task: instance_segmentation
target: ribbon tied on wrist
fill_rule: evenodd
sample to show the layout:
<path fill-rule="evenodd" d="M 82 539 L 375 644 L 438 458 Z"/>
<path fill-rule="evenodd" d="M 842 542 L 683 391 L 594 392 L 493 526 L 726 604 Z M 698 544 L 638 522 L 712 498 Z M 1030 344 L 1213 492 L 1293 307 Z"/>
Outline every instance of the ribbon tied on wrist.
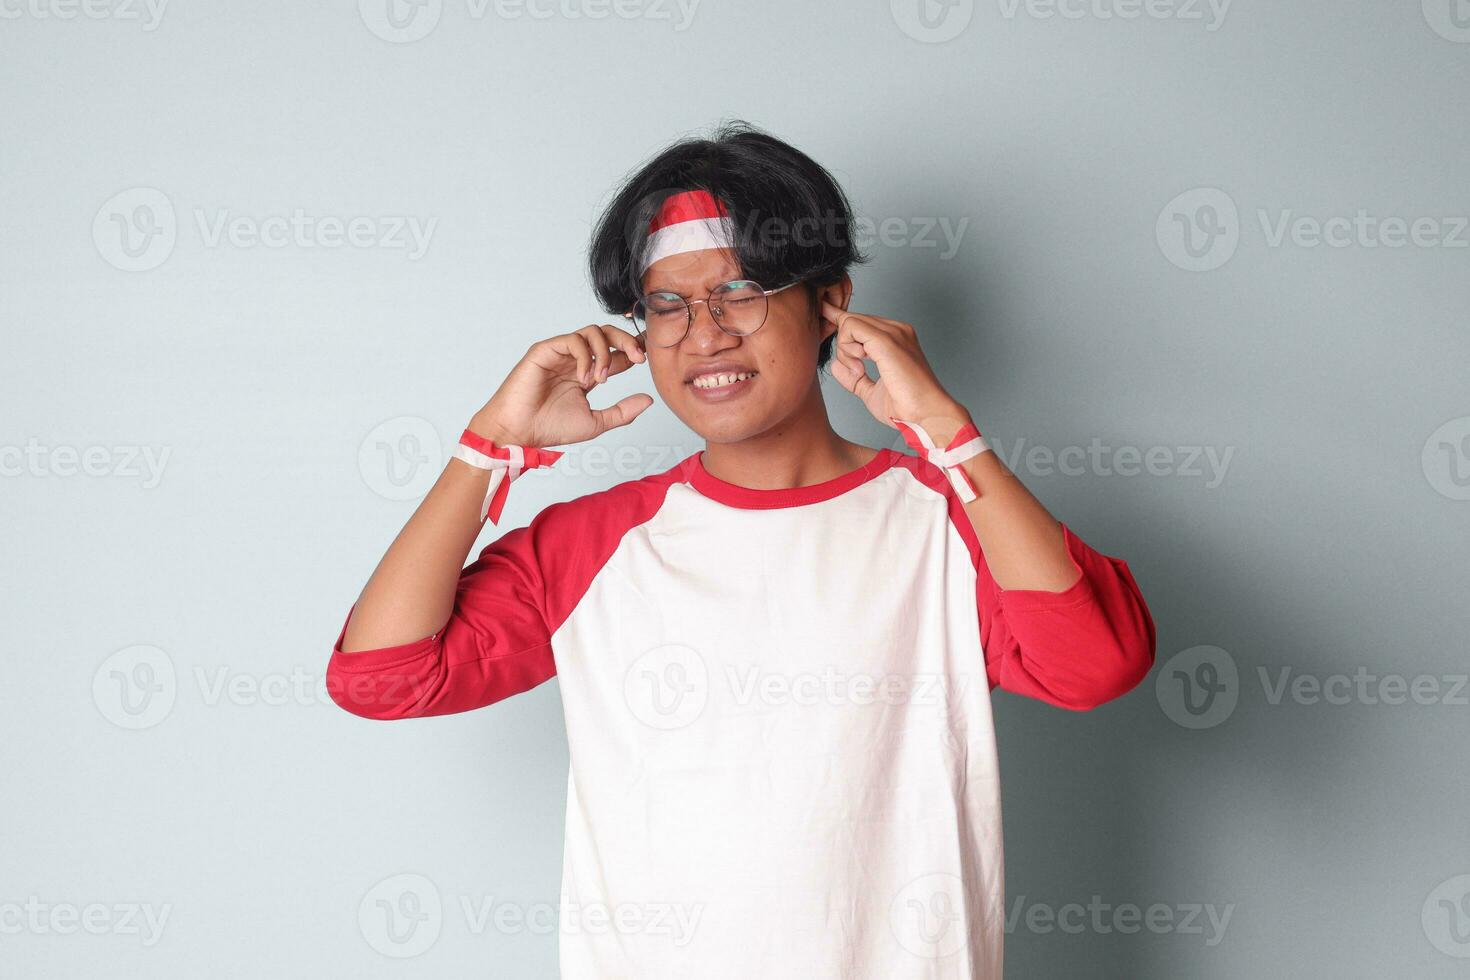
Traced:
<path fill-rule="evenodd" d="M 514 445 L 498 446 L 492 441 L 466 429 L 461 437 L 453 456 L 475 467 L 491 471 L 489 485 L 480 513 L 481 522 L 487 519 L 493 524 L 497 523 L 506 501 L 510 484 L 525 471 L 533 468 L 549 466 L 562 456 L 564 452 L 539 448 Z"/>
<path fill-rule="evenodd" d="M 967 422 L 955 435 L 946 447 L 940 449 L 918 423 L 889 417 L 889 421 L 899 429 L 905 441 L 917 454 L 942 470 L 946 475 L 962 501 L 967 503 L 977 498 L 979 494 L 970 477 L 958 464 L 964 461 L 991 450 L 973 422 Z"/>

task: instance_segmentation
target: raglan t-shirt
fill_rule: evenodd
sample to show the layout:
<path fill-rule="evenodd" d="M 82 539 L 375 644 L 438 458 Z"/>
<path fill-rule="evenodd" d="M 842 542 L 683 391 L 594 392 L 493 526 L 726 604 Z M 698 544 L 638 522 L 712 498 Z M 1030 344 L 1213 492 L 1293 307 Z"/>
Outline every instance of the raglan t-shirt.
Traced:
<path fill-rule="evenodd" d="M 1127 564 L 1093 550 L 1064 525 L 1065 543 L 1081 577 L 1063 592 L 998 589 L 962 504 L 944 473 L 926 460 L 885 448 L 863 467 L 815 485 L 777 490 L 745 489 L 710 475 L 697 452 L 668 469 L 550 506 L 489 544 L 462 573 L 451 618 L 438 633 L 400 646 L 344 654 L 345 620 L 328 667 L 328 689 L 347 711 L 382 721 L 478 709 L 558 677 L 570 753 L 559 935 L 561 976 L 567 980 L 998 980 L 1002 976 L 1003 864 L 1000 786 L 990 693 L 995 686 L 1069 709 L 1091 708 L 1134 688 L 1154 662 L 1155 626 Z"/>

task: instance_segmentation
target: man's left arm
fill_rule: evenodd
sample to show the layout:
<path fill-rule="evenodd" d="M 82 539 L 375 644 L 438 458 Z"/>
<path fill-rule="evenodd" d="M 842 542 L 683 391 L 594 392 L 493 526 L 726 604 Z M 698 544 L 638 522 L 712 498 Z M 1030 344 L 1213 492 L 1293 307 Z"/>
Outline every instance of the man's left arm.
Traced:
<path fill-rule="evenodd" d="M 1134 688 L 1153 666 L 1156 640 L 1154 622 L 1125 562 L 1097 552 L 1057 521 L 1004 465 L 995 452 L 986 451 L 958 463 L 976 493 L 972 501 L 957 493 L 969 527 L 961 527 L 975 563 L 981 640 L 991 685 L 1076 710 L 1092 708 Z M 821 318 L 834 332 L 832 375 L 880 421 L 891 426 L 897 419 L 921 427 L 933 446 L 946 448 L 972 420 L 969 411 L 943 388 L 919 345 L 917 330 L 909 323 L 847 310 L 851 281 L 845 279 L 834 298 L 821 302 Z M 868 377 L 863 361 L 876 363 L 881 377 Z"/>
<path fill-rule="evenodd" d="M 1125 561 L 1098 553 L 1048 512 L 993 451 L 985 451 L 958 464 L 976 491 L 975 498 L 961 505 L 977 542 L 977 595 L 988 674 L 994 685 L 1062 707 L 1085 711 L 1133 690 L 1154 665 L 1157 630 L 1142 595 Z M 946 447 L 972 418 L 956 403 L 920 422 L 933 443 Z"/>

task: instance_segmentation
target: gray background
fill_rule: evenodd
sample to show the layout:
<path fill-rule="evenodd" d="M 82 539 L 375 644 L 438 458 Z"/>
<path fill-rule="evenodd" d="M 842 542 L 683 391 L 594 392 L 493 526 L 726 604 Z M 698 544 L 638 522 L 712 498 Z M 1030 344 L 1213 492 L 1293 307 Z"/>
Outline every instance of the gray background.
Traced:
<path fill-rule="evenodd" d="M 739 115 L 793 142 L 837 173 L 862 214 L 890 229 L 858 276 L 853 308 L 914 322 L 941 377 L 1051 509 L 1101 550 L 1128 558 L 1159 623 L 1159 667 L 1125 699 L 1080 715 L 999 693 L 1012 977 L 1462 976 L 1470 962 L 1470 842 L 1464 749 L 1470 364 L 1465 107 L 1470 41 L 1450 2 L 1243 2 L 1229 7 L 1099 0 L 1061 12 L 999 0 L 918 9 L 916 1 L 699 2 L 689 21 L 668 1 L 528 10 L 444 0 L 391 29 L 378 4 L 172 1 L 159 19 L 122 1 L 4 0 L 0 30 L 0 243 L 4 638 L 0 973 L 14 977 L 554 977 L 555 935 L 467 916 L 488 901 L 528 912 L 557 898 L 567 758 L 556 682 L 481 712 L 387 725 L 350 717 L 317 686 L 347 609 L 473 412 L 533 340 L 599 320 L 582 259 L 591 223 L 617 178 L 672 138 Z M 502 528 L 524 524 L 542 506 L 669 466 L 702 444 L 658 403 L 638 422 L 515 484 Z M 413 957 L 384 954 L 373 911 L 408 875 L 443 902 L 433 942 Z M 249 228 L 297 210 L 314 221 L 360 219 L 361 244 L 332 246 L 330 225 L 277 248 L 251 242 Z M 1281 219 L 1352 217 L 1369 216 L 1342 248 L 1273 233 Z M 837 428 L 873 446 L 899 443 L 829 380 Z M 1372 248 L 1387 219 L 1427 219 L 1415 244 Z M 433 228 L 423 255 L 393 244 L 395 215 Z M 1153 907 L 1157 928 L 1121 932 L 1114 910 Z M 598 405 L 652 385 L 636 370 L 608 384 Z M 1282 676 L 1348 693 L 1331 703 L 1304 687 L 1275 696 Z M 1085 464 L 1057 472 L 1050 454 L 1097 445 Z M 129 905 L 168 915 L 160 935 L 139 928 Z M 1070 902 L 1110 911 L 1048 925 Z M 1125 476 L 1131 453 L 1153 451 L 1153 469 Z M 927 224 L 966 225 L 956 249 Z M 1219 479 L 1190 455 L 1228 456 Z M 1231 914 L 1223 934 L 1189 909 Z M 1422 676 L 1418 700 L 1387 699 Z"/>

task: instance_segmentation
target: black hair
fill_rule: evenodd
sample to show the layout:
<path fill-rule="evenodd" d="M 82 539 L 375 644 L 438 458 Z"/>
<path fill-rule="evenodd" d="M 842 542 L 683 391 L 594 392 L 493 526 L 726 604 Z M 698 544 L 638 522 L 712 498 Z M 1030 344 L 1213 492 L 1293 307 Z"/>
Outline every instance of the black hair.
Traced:
<path fill-rule="evenodd" d="M 740 119 L 719 123 L 708 137 L 688 137 L 672 143 L 624 179 L 595 225 L 588 251 L 592 285 L 606 312 L 617 314 L 627 311 L 641 294 L 641 267 L 649 222 L 668 196 L 688 190 L 705 190 L 722 203 L 733 221 L 741 273 L 770 289 L 801 279 L 815 311 L 817 289 L 839 282 L 853 265 L 867 260 L 852 241 L 853 216 L 846 194 L 828 171 L 796 148 Z M 824 341 L 818 355 L 819 370 L 830 361 L 833 336 Z"/>

